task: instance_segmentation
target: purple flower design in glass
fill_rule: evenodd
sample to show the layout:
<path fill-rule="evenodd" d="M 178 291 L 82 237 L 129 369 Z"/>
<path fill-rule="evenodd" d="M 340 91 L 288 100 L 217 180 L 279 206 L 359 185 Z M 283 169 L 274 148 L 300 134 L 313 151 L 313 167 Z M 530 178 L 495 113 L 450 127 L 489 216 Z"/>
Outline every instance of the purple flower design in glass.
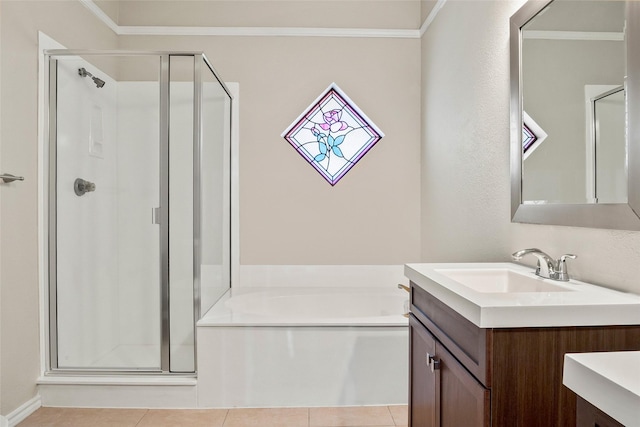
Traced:
<path fill-rule="evenodd" d="M 384 136 L 384 135 L 348 97 L 334 83 L 317 99 L 306 110 L 282 135 L 298 152 L 306 160 L 333 186 Z"/>

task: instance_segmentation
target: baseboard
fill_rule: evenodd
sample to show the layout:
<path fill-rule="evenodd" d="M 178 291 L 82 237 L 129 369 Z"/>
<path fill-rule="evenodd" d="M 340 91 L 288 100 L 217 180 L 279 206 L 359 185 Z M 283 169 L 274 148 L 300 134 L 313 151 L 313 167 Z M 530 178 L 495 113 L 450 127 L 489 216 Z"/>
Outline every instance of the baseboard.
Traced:
<path fill-rule="evenodd" d="M 15 410 L 13 411 L 5 417 L 2 417 L 0 424 L 1 427 L 12 427 L 16 426 L 30 415 L 40 408 L 42 406 L 41 399 L 40 395 L 36 395 L 35 397 L 26 402 Z"/>

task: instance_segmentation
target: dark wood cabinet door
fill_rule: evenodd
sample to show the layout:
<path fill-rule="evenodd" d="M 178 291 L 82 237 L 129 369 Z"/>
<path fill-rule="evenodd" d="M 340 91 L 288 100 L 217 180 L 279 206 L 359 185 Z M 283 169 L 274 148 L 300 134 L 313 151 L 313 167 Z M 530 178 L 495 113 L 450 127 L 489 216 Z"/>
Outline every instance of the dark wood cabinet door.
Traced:
<path fill-rule="evenodd" d="M 624 427 L 623 425 L 579 396 L 577 398 L 577 427 Z"/>
<path fill-rule="evenodd" d="M 431 371 L 429 364 L 429 356 L 434 356 L 436 352 L 436 342 L 434 338 L 422 324 L 417 321 L 412 314 L 409 320 L 409 342 L 410 346 L 409 353 L 410 380 L 409 401 L 409 425 L 413 427 L 437 427 L 436 422 L 437 399 L 436 388 L 436 374 Z"/>
<path fill-rule="evenodd" d="M 438 343 L 436 353 L 439 360 L 440 390 L 440 427 L 490 427 L 490 391 L 475 379 L 449 352 L 446 348 Z"/>

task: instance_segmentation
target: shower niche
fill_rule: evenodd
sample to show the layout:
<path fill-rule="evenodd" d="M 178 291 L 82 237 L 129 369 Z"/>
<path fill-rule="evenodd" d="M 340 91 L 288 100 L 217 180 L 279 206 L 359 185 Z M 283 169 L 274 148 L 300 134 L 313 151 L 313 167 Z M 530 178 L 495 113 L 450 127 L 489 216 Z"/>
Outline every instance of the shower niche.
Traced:
<path fill-rule="evenodd" d="M 230 179 L 231 95 L 203 53 L 109 52 L 54 50 L 44 52 L 48 65 L 48 156 L 49 372 L 107 372 L 196 373 L 195 323 L 230 286 Z"/>

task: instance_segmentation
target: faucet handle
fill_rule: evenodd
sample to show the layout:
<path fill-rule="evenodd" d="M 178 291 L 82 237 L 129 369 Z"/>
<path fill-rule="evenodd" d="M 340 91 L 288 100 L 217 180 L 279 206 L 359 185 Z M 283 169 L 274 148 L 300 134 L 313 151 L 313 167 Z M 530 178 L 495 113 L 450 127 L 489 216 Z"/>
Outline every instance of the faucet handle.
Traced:
<path fill-rule="evenodd" d="M 561 256 L 557 263 L 557 280 L 564 281 L 569 281 L 569 275 L 567 270 L 566 259 L 576 259 L 578 255 L 570 254 L 566 254 Z"/>
<path fill-rule="evenodd" d="M 406 286 L 402 284 L 399 284 L 397 285 L 398 289 L 405 290 L 405 291 L 410 293 L 411 292 L 409 287 Z"/>

